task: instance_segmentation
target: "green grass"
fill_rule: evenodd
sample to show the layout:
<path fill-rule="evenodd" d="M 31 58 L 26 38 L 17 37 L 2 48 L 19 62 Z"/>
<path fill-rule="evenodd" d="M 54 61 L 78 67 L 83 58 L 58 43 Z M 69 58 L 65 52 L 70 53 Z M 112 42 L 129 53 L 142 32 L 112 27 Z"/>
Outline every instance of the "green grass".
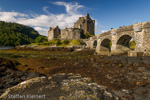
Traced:
<path fill-rule="evenodd" d="M 83 42 L 80 40 L 71 40 L 69 44 L 70 45 L 83 45 Z"/>
<path fill-rule="evenodd" d="M 67 47 L 65 46 L 76 45 L 84 45 L 85 43 L 81 40 L 74 40 L 76 39 L 72 40 L 65 40 L 55 39 L 47 42 L 35 43 L 34 43 L 27 45 L 30 46 L 36 45 L 41 46 L 54 46 L 52 45 Z"/>
<path fill-rule="evenodd" d="M 130 49 L 135 49 L 135 45 L 136 45 L 135 41 L 130 41 L 129 44 Z"/>

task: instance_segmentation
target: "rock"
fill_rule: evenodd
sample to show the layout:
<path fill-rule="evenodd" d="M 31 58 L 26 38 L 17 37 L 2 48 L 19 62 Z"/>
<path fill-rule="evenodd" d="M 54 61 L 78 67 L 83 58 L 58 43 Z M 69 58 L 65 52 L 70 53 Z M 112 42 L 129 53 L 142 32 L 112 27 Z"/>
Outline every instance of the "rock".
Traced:
<path fill-rule="evenodd" d="M 38 73 L 34 72 L 28 72 L 27 76 L 27 80 L 28 79 L 32 78 L 37 77 Z"/>
<path fill-rule="evenodd" d="M 135 100 L 150 100 L 150 94 L 149 96 L 150 92 L 150 88 L 148 87 L 137 87 L 139 88 L 135 89 L 135 92 L 133 94 Z"/>
<path fill-rule="evenodd" d="M 27 68 L 26 71 L 34 70 L 32 68 Z"/>
<path fill-rule="evenodd" d="M 0 98 L 11 99 L 10 97 L 14 97 L 16 97 L 12 99 L 18 100 L 20 99 L 19 97 L 23 96 L 25 97 L 20 100 L 30 100 L 34 99 L 49 100 L 99 100 L 97 99 L 104 100 L 122 100 L 117 96 L 110 90 L 107 87 L 99 85 L 96 83 L 94 83 L 86 78 L 79 75 L 69 74 L 68 75 L 63 73 L 64 74 L 57 74 L 52 76 L 46 77 L 38 77 L 22 82 L 21 83 L 17 85 L 7 89 L 0 97 Z M 11 93 L 11 96 L 10 95 Z"/>
<path fill-rule="evenodd" d="M 20 77 L 24 76 L 25 72 L 21 71 L 16 71 L 15 74 L 19 77 Z"/>
<path fill-rule="evenodd" d="M 55 45 L 51 45 L 53 46 L 49 46 L 52 47 L 58 47 Z"/>
<path fill-rule="evenodd" d="M 138 71 L 145 71 L 147 69 L 144 67 L 140 67 L 139 66 Z"/>
<path fill-rule="evenodd" d="M 18 84 L 19 83 L 28 79 L 41 76 L 40 74 L 34 72 L 30 72 L 20 71 L 15 68 L 16 65 L 18 65 L 18 62 L 4 59 L 2 58 L 0 58 L 0 96 L 4 91 L 5 89 L 9 88 Z"/>
<path fill-rule="evenodd" d="M 137 63 L 133 63 L 133 66 L 139 66 L 139 64 Z"/>
<path fill-rule="evenodd" d="M 37 45 L 32 45 L 32 47 L 40 47 Z"/>
<path fill-rule="evenodd" d="M 0 73 L 0 77 L 3 77 L 4 75 Z"/>
<path fill-rule="evenodd" d="M 0 85 L 0 89 L 4 89 L 4 86 Z"/>
<path fill-rule="evenodd" d="M 7 68 L 4 66 L 0 66 L 0 72 L 5 72 Z"/>

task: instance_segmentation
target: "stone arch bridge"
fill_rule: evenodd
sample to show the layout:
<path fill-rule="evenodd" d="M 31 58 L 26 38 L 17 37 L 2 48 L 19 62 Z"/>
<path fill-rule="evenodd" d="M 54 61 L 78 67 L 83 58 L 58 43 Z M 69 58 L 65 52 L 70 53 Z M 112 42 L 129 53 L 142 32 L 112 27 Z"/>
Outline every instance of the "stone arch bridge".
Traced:
<path fill-rule="evenodd" d="M 105 51 L 113 53 L 122 53 L 131 51 L 129 47 L 129 43 L 132 38 L 134 40 L 136 44 L 135 46 L 135 50 L 131 52 L 139 53 L 137 52 L 148 53 L 150 52 L 150 22 L 145 22 L 143 23 L 135 23 L 132 25 L 124 27 L 126 26 L 124 26 L 117 29 L 111 29 L 111 31 L 108 31 L 90 38 L 87 42 L 86 40 L 87 47 L 92 48 L 96 48 L 97 53 L 98 52 L 102 52 L 102 54 L 104 50 Z"/>

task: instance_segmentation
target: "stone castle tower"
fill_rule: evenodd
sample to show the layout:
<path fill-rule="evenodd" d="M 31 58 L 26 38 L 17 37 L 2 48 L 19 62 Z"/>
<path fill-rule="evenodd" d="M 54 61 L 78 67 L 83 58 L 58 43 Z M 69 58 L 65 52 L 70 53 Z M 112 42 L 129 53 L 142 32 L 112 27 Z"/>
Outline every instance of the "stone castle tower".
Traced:
<path fill-rule="evenodd" d="M 95 20 L 92 20 L 89 15 L 88 13 L 85 17 L 79 17 L 78 21 L 74 23 L 74 28 L 84 29 L 83 30 L 84 32 L 88 32 L 92 35 L 95 35 Z"/>

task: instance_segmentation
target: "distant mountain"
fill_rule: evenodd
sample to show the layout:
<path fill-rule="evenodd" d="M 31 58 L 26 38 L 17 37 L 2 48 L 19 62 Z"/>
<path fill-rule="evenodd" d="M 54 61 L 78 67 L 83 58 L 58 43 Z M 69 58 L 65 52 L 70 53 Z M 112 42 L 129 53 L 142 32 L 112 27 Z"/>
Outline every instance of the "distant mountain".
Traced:
<path fill-rule="evenodd" d="M 40 36 L 38 32 L 32 28 L 27 26 L 15 23 L 6 22 L 2 21 L 0 21 L 0 45 L 7 46 L 14 46 L 18 45 L 29 44 L 35 42 L 36 37 Z"/>

